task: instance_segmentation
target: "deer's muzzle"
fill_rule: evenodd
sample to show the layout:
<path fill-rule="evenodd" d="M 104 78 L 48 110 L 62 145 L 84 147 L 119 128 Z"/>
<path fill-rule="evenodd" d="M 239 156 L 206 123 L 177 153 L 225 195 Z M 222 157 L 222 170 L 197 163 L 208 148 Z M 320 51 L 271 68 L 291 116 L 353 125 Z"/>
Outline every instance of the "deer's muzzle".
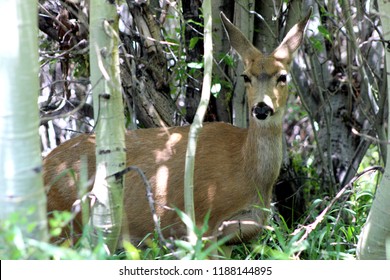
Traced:
<path fill-rule="evenodd" d="M 268 116 L 272 116 L 274 112 L 274 110 L 265 103 L 263 102 L 261 102 L 252 107 L 252 116 L 260 120 L 265 120 Z"/>

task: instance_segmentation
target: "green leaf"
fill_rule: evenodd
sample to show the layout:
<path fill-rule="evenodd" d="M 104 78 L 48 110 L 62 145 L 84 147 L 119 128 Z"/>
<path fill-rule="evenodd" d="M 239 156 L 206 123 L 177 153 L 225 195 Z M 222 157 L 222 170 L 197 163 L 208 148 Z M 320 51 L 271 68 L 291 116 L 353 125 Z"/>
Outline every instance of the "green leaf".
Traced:
<path fill-rule="evenodd" d="M 188 242 L 183 240 L 175 240 L 174 242 L 176 246 L 185 250 L 188 252 L 190 252 L 194 250 L 193 246 Z"/>
<path fill-rule="evenodd" d="M 223 60 L 228 66 L 233 67 L 234 65 L 234 61 L 232 56 L 230 55 L 225 55 L 223 58 Z"/>
<path fill-rule="evenodd" d="M 200 22 L 196 22 L 196 21 L 190 19 L 190 20 L 187 21 L 188 24 L 192 23 L 193 24 L 198 26 L 203 27 L 203 23 Z"/>
<path fill-rule="evenodd" d="M 202 69 L 203 67 L 203 62 L 191 62 L 187 64 L 188 67 L 194 69 Z"/>
<path fill-rule="evenodd" d="M 324 38 L 331 42 L 332 42 L 331 34 L 330 33 L 326 27 L 320 25 L 319 27 L 318 25 L 318 31 L 322 34 Z"/>
<path fill-rule="evenodd" d="M 132 244 L 128 241 L 124 240 L 123 242 L 123 246 L 126 252 L 126 255 L 128 259 L 135 260 L 139 260 L 141 259 L 139 254 L 139 250 Z"/>
<path fill-rule="evenodd" d="M 175 209 L 178 215 L 185 225 L 193 231 L 197 230 L 196 229 L 196 225 L 195 224 L 188 215 L 184 212 L 176 208 Z"/>
<path fill-rule="evenodd" d="M 192 50 L 196 45 L 200 38 L 198 37 L 194 37 L 190 39 L 189 49 Z"/>
<path fill-rule="evenodd" d="M 323 46 L 321 41 L 318 39 L 314 37 L 310 37 L 310 39 L 309 39 L 314 49 L 318 51 L 319 52 L 321 52 L 323 50 Z"/>

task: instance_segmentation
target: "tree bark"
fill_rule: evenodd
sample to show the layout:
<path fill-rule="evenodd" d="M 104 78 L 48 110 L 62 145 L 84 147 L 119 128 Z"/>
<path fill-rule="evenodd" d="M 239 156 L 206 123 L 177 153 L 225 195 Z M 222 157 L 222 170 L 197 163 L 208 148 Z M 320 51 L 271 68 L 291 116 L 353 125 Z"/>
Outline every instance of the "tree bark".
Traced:
<path fill-rule="evenodd" d="M 94 244 L 97 245 L 101 233 L 109 253 L 114 253 L 121 235 L 123 210 L 123 195 L 124 177 L 118 178 L 112 175 L 125 169 L 126 159 L 125 132 L 124 121 L 124 110 L 122 100 L 119 66 L 119 58 L 118 49 L 119 41 L 118 18 L 115 1 L 108 1 L 92 0 L 90 12 L 90 47 L 91 81 L 93 88 L 94 114 L 96 134 L 96 169 L 95 182 L 91 193 L 93 197 L 91 211 L 91 218 L 90 222 L 92 229 L 90 233 Z"/>
<path fill-rule="evenodd" d="M 248 126 L 248 121 L 247 102 L 244 81 L 240 75 L 244 72 L 244 67 L 243 62 L 236 57 L 237 65 L 235 71 L 231 76 L 234 82 L 233 105 L 232 103 L 233 111 L 232 109 L 233 117 L 233 125 L 244 128 Z M 234 14 L 234 23 L 243 33 L 251 41 L 253 41 L 254 31 L 254 16 L 249 12 L 254 9 L 255 1 L 249 0 L 251 1 L 244 1 L 239 3 L 235 1 Z"/>
<path fill-rule="evenodd" d="M 378 188 L 369 214 L 365 225 L 362 231 L 358 242 L 357 251 L 357 257 L 360 259 L 372 259 L 376 260 L 381 259 L 390 259 L 390 206 L 389 202 L 390 198 L 390 165 L 386 163 L 385 171 L 381 182 Z M 383 40 L 390 40 L 390 6 L 387 0 L 378 0 L 379 12 L 382 20 L 383 36 Z M 388 72 L 390 68 L 390 54 L 388 48 L 385 53 L 387 80 L 387 99 L 390 104 L 390 76 Z M 390 155 L 389 149 L 387 151 L 387 159 Z M 390 119 L 390 113 L 387 118 Z"/>
<path fill-rule="evenodd" d="M 121 37 L 126 53 L 122 56 L 125 63 L 121 64 L 122 80 L 125 96 L 128 101 L 128 107 L 133 108 L 135 112 L 135 117 L 139 122 L 139 126 L 144 127 L 153 127 L 182 125 L 184 122 L 170 93 L 169 82 L 172 78 L 168 72 L 167 61 L 165 54 L 166 50 L 163 43 L 165 41 L 160 32 L 162 27 L 155 17 L 151 7 L 142 3 L 138 4 L 133 1 L 127 1 L 128 8 L 122 11 L 121 19 L 128 28 L 127 32 L 122 32 Z"/>
<path fill-rule="evenodd" d="M 0 44 L 0 75 L 1 79 L 0 90 L 2 97 L 0 104 L 0 222 L 10 221 L 20 228 L 22 236 L 16 237 L 35 239 L 39 241 L 47 241 L 48 237 L 47 226 L 46 199 L 41 172 L 42 166 L 38 131 L 39 123 L 39 116 L 37 102 L 39 87 L 38 73 L 39 69 L 38 58 L 38 24 L 36 15 L 30 11 L 38 9 L 35 1 L 14 0 L 0 2 L 0 24 L 8 30 L 7 40 Z M 16 243 L 20 241 L 11 240 Z"/>
<path fill-rule="evenodd" d="M 308 31 L 311 43 L 306 45 L 305 53 L 299 56 L 299 62 L 293 64 L 293 78 L 297 85 L 298 93 L 304 107 L 308 112 L 316 143 L 318 156 L 315 163 L 319 177 L 323 178 L 322 187 L 324 192 L 333 195 L 342 187 L 347 184 L 356 173 L 358 166 L 365 154 L 370 144 L 368 140 L 352 133 L 353 128 L 363 134 L 375 135 L 382 118 L 375 107 L 382 103 L 381 99 L 377 100 L 372 99 L 373 91 L 380 92 L 380 84 L 372 83 L 367 77 L 380 76 L 380 63 L 371 68 L 367 67 L 365 58 L 367 53 L 360 51 L 355 41 L 367 42 L 376 31 L 370 21 L 365 18 L 364 32 L 355 33 L 352 27 L 357 25 L 351 22 L 353 18 L 345 1 L 343 6 L 339 7 L 336 3 L 322 4 L 323 9 L 319 11 L 318 4 L 314 4 L 314 16 Z M 343 22 L 347 29 L 346 33 L 340 31 L 339 22 Z M 338 20 L 328 17 L 325 12 L 338 16 Z M 371 47 L 378 49 L 377 44 Z M 315 30 L 321 31 L 313 34 Z"/>

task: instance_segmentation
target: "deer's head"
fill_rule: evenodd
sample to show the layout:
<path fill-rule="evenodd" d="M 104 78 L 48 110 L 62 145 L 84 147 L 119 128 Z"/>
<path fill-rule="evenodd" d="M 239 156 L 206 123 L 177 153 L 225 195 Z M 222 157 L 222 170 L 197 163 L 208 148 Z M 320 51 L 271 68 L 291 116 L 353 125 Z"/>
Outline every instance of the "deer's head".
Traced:
<path fill-rule="evenodd" d="M 311 9 L 306 17 L 298 23 L 292 27 L 278 47 L 269 55 L 264 54 L 256 48 L 253 45 L 244 35 L 241 31 L 228 20 L 225 15 L 221 12 L 221 18 L 228 35 L 231 45 L 240 56 L 244 64 L 245 69 L 241 76 L 244 78 L 248 100 L 248 105 L 254 121 L 260 125 L 268 123 L 274 123 L 281 124 L 285 109 L 288 94 L 287 77 L 289 69 L 294 53 L 300 45 L 302 41 L 305 28 L 311 14 Z"/>

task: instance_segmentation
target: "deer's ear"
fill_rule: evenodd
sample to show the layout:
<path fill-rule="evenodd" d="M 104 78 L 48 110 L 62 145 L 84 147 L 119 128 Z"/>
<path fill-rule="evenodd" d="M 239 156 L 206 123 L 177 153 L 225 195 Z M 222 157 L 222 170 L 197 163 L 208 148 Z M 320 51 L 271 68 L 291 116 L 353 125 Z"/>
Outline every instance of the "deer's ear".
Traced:
<path fill-rule="evenodd" d="M 275 50 L 272 54 L 276 59 L 281 61 L 287 65 L 291 63 L 294 54 L 302 42 L 303 40 L 305 28 L 310 17 L 312 12 L 312 6 L 307 15 L 299 22 L 292 27 L 285 37 L 281 43 Z"/>
<path fill-rule="evenodd" d="M 220 14 L 223 25 L 228 35 L 230 43 L 233 48 L 240 55 L 242 60 L 243 60 L 244 64 L 248 64 L 252 57 L 262 55 L 260 51 L 253 46 L 253 45 L 237 27 L 230 22 L 222 11 Z"/>

